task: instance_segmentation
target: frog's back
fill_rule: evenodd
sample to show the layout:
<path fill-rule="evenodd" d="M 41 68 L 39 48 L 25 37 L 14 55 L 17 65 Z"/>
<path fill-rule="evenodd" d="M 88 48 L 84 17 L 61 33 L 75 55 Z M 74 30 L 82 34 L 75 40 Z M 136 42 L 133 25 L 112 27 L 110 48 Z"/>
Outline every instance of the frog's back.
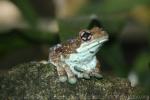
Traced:
<path fill-rule="evenodd" d="M 61 57 L 66 57 L 73 53 L 75 53 L 77 48 L 79 47 L 80 43 L 81 42 L 77 39 L 71 39 L 63 43 L 59 44 L 56 45 L 50 48 L 49 59 L 50 62 L 58 63 L 59 62 L 62 60 Z"/>

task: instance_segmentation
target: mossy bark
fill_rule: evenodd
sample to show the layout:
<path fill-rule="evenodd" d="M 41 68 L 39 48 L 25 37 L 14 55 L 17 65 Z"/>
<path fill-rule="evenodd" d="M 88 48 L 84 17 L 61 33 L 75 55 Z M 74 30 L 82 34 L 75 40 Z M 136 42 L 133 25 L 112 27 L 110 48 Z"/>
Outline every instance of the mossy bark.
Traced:
<path fill-rule="evenodd" d="M 24 99 L 33 100 L 31 99 L 37 100 L 58 99 L 83 99 L 120 99 L 135 98 L 144 95 L 143 92 L 142 88 L 138 87 L 134 88 L 131 87 L 130 84 L 127 79 L 120 78 L 112 75 L 108 73 L 103 73 L 104 77 L 103 79 L 99 80 L 93 78 L 89 80 L 82 79 L 78 79 L 78 81 L 76 84 L 72 85 L 66 82 L 64 83 L 60 83 L 58 79 L 57 73 L 54 66 L 50 64 L 32 63 L 28 63 L 26 64 L 22 64 L 17 66 L 11 70 L 6 74 L 0 77 L 0 99 L 3 100 L 8 99 L 10 100 L 15 99 L 20 100 Z"/>

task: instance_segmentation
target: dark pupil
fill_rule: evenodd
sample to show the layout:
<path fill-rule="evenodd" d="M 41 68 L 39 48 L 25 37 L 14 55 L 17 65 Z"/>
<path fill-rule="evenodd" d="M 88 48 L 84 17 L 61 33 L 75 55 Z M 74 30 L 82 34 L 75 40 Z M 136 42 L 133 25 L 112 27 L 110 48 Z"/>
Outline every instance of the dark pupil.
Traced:
<path fill-rule="evenodd" d="M 91 33 L 87 32 L 84 32 L 84 33 L 81 37 L 83 41 L 87 41 L 91 39 L 92 38 L 88 38 L 91 37 Z"/>

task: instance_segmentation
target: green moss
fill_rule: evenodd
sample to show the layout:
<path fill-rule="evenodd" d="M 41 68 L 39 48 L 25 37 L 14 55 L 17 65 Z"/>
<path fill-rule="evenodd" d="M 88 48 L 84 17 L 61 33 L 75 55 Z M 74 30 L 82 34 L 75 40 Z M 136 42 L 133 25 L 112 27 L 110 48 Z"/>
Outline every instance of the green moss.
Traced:
<path fill-rule="evenodd" d="M 129 82 L 125 79 L 121 78 L 111 75 L 108 73 L 103 73 L 104 77 L 105 78 L 101 80 L 93 79 L 89 80 L 81 79 L 78 80 L 77 84 L 73 85 L 68 84 L 70 83 L 64 82 L 66 83 L 61 83 L 58 81 L 58 77 L 54 66 L 47 64 L 46 65 L 38 63 L 29 63 L 25 64 L 22 64 L 17 66 L 11 70 L 6 74 L 2 76 L 1 75 L 0 82 L 1 86 L 0 87 L 0 99 L 31 99 L 29 100 L 36 99 L 42 100 L 53 99 L 80 99 L 95 99 L 99 98 L 104 99 L 118 99 L 116 98 L 127 99 L 128 97 L 132 97 L 143 96 L 143 95 L 147 97 L 149 95 L 144 95 L 143 89 L 139 87 L 135 88 L 131 87 Z"/>

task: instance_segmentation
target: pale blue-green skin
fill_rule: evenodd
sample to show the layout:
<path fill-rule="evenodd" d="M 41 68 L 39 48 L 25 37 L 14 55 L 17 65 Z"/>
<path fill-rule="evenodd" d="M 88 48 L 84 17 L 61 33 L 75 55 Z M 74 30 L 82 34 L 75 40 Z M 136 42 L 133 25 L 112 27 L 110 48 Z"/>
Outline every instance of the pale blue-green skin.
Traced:
<path fill-rule="evenodd" d="M 74 74 L 78 76 L 79 77 L 83 77 L 84 73 L 79 73 L 81 72 L 76 71 L 74 67 L 80 68 L 80 70 L 86 73 L 90 73 L 94 68 L 95 70 L 95 68 L 97 64 L 96 54 L 104 42 L 108 40 L 108 37 L 102 37 L 104 38 L 99 38 L 95 40 L 89 42 L 85 42 L 81 44 L 79 48 L 76 49 L 77 53 L 75 53 L 69 54 L 69 57 L 65 58 L 63 56 L 61 57 L 61 61 L 65 62 L 70 68 Z"/>

